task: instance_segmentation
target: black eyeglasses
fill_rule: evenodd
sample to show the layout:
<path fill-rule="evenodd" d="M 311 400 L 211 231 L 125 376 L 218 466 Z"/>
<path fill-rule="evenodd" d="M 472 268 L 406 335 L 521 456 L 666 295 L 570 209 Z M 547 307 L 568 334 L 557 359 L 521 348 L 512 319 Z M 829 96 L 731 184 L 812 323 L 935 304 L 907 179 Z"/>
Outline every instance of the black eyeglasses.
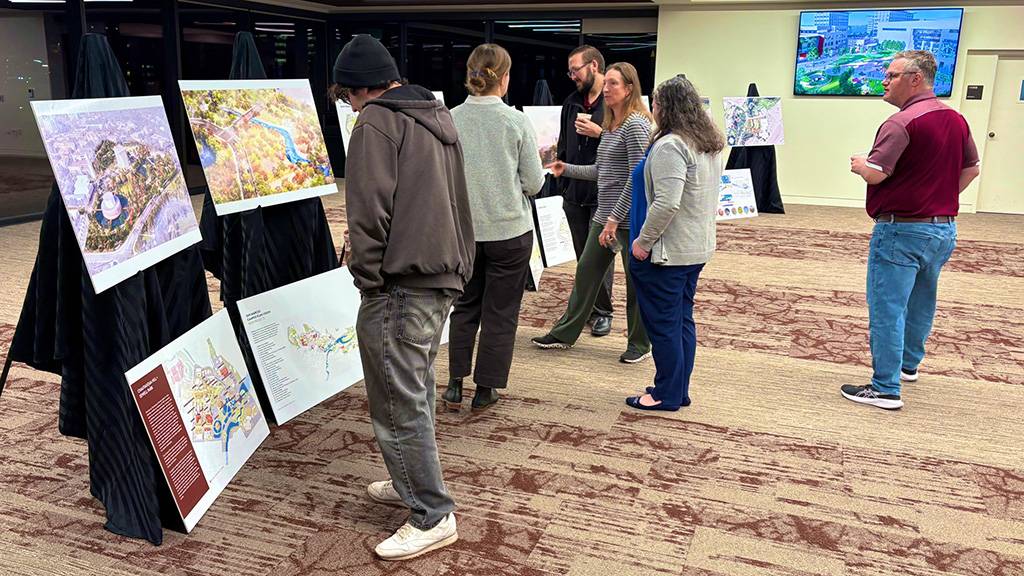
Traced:
<path fill-rule="evenodd" d="M 337 91 L 337 98 L 347 105 L 351 105 L 350 96 L 351 98 L 351 89 L 346 87 L 339 87 Z"/>
<path fill-rule="evenodd" d="M 576 77 L 580 70 L 581 70 L 587 66 L 594 61 L 593 59 L 586 62 L 575 68 L 571 67 L 567 73 L 567 75 L 570 79 Z"/>

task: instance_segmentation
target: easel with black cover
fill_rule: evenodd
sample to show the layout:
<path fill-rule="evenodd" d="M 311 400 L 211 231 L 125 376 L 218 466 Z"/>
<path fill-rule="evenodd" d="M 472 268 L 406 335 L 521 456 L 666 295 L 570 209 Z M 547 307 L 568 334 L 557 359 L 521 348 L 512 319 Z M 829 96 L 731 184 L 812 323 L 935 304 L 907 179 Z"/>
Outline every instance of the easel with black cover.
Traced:
<path fill-rule="evenodd" d="M 40 227 L 38 254 L 3 373 L 4 379 L 13 360 L 61 376 L 58 427 L 61 434 L 85 440 L 89 455 L 90 491 L 106 508 L 106 529 L 123 536 L 145 539 L 156 545 L 162 543 L 163 527 L 181 528 L 181 521 L 130 393 L 125 372 L 211 315 L 209 296 L 198 245 L 191 246 L 97 294 L 90 279 L 58 186 L 54 183 Z M 113 98 L 129 96 L 127 85 L 105 35 L 84 34 L 78 54 L 72 98 Z"/>
<path fill-rule="evenodd" d="M 264 412 L 268 417 L 273 414 L 237 308 L 237 301 L 337 268 L 339 262 L 322 202 L 319 197 L 255 209 L 240 213 L 218 216 L 208 189 L 205 194 L 200 227 L 203 235 L 202 252 L 205 269 L 221 281 L 220 297 L 230 316 Z M 229 78 L 233 80 L 254 80 L 267 78 L 251 32 L 240 32 L 236 35 Z"/>

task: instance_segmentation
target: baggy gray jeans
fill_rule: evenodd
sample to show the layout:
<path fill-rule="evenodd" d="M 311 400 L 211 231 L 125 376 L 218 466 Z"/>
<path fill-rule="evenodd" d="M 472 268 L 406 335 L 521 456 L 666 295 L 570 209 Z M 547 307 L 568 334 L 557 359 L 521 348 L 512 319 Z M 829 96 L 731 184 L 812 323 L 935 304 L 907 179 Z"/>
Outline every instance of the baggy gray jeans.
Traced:
<path fill-rule="evenodd" d="M 409 523 L 422 530 L 431 529 L 454 509 L 455 505 L 444 484 L 435 438 L 435 379 L 433 367 L 443 327 L 456 293 L 449 290 L 410 288 L 392 286 L 383 290 L 363 293 L 356 326 L 372 424 L 384 461 L 396 490 L 411 511 Z"/>

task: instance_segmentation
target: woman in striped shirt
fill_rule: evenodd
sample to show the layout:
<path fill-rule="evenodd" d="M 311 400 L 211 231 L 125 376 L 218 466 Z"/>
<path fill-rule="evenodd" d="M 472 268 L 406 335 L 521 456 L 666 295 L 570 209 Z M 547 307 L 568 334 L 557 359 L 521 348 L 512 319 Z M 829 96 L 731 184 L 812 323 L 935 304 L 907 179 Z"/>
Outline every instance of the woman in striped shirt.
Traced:
<path fill-rule="evenodd" d="M 537 347 L 548 349 L 568 348 L 574 345 L 584 327 L 592 309 L 602 281 L 617 252 L 621 252 L 623 267 L 626 274 L 628 337 L 627 349 L 620 357 L 620 362 L 637 363 L 649 357 L 651 346 L 640 317 L 628 270 L 628 250 L 621 251 L 621 246 L 628 246 L 629 227 L 621 227 L 614 233 L 618 243 L 609 242 L 611 249 L 602 246 L 600 237 L 605 223 L 622 194 L 629 196 L 630 176 L 635 166 L 643 159 L 649 140 L 653 118 L 642 102 L 639 78 L 634 67 L 627 63 L 616 63 L 608 67 L 603 91 L 605 110 L 603 126 L 599 126 L 584 118 L 576 119 L 577 132 L 600 138 L 596 164 L 584 166 L 557 161 L 548 166 L 556 176 L 598 181 L 598 206 L 592 221 L 586 245 L 577 264 L 575 280 L 567 310 L 548 334 L 531 340 Z"/>

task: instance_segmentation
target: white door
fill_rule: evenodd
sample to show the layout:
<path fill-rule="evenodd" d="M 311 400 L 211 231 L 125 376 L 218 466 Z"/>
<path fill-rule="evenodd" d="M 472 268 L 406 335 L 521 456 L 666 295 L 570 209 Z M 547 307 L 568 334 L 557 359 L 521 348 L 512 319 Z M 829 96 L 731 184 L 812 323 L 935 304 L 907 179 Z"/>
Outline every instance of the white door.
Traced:
<path fill-rule="evenodd" d="M 976 211 L 1005 213 L 1024 214 L 1024 172 L 1019 167 L 1024 154 L 1024 82 L 1024 58 L 1000 56 L 997 67 L 988 132 L 983 135 L 974 135 L 977 141 L 987 139 L 981 170 L 982 174 Z"/>

